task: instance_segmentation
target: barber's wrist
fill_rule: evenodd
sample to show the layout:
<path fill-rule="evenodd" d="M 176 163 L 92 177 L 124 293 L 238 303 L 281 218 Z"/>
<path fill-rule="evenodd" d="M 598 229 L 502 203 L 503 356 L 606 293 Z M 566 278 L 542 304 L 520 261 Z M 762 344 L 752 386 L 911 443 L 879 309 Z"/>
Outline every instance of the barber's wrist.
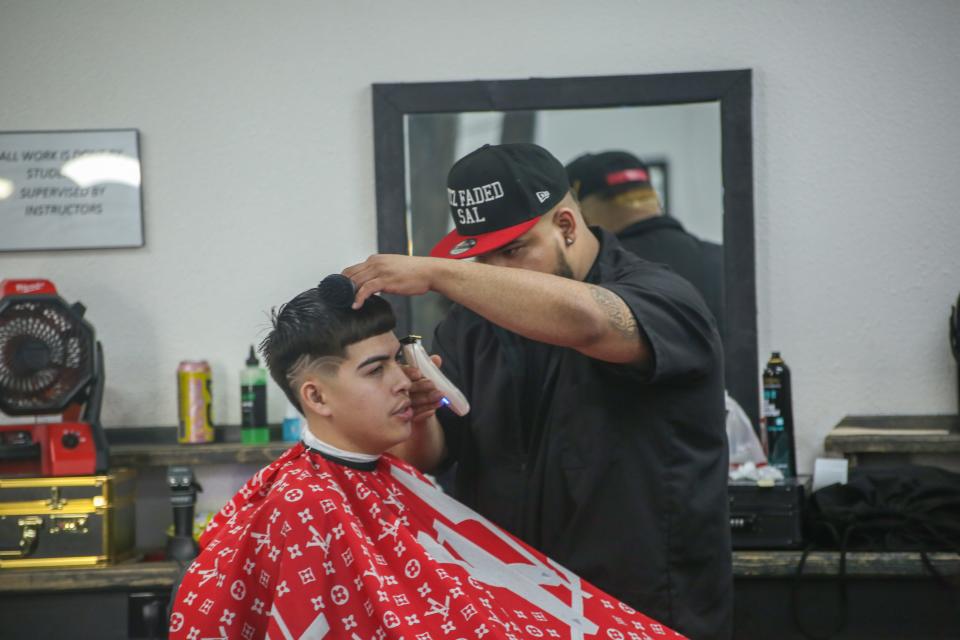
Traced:
<path fill-rule="evenodd" d="M 456 290 L 457 283 L 461 277 L 459 272 L 464 263 L 462 261 L 446 258 L 426 258 L 432 262 L 428 271 L 428 285 L 430 290 L 441 294 L 449 298 L 453 299 L 452 292 Z"/>

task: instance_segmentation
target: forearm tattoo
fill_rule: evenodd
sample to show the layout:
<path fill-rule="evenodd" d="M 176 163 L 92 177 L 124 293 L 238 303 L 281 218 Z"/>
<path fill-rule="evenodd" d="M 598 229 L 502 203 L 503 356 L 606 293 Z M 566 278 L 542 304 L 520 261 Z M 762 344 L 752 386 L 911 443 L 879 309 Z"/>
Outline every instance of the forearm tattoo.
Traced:
<path fill-rule="evenodd" d="M 599 304 L 609 323 L 619 334 L 628 339 L 636 339 L 639 332 L 635 318 L 620 298 L 610 291 L 601 287 L 590 285 L 590 291 L 595 301 Z"/>

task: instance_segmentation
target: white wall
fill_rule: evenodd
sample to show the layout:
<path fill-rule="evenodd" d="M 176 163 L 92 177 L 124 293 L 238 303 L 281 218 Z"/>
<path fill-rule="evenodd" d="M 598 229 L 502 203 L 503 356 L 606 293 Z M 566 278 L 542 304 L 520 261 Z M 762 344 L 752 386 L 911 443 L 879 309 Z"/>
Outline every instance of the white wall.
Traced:
<path fill-rule="evenodd" d="M 207 358 L 214 366 L 217 417 L 224 422 L 239 422 L 237 378 L 247 347 L 264 335 L 268 308 L 376 250 L 371 99 L 370 83 L 654 73 L 750 67 L 755 71 L 754 126 L 760 355 L 779 348 L 794 371 L 801 468 L 809 470 L 827 431 L 846 413 L 952 413 L 956 407 L 956 369 L 946 347 L 946 315 L 960 288 L 959 129 L 960 4 L 950 1 L 920 3 L 867 0 L 840 3 L 727 1 L 659 2 L 612 0 L 603 3 L 436 0 L 385 2 L 86 1 L 0 0 L 0 131 L 136 127 L 142 135 L 146 248 L 135 250 L 0 254 L 0 277 L 48 276 L 68 300 L 82 299 L 106 349 L 108 382 L 103 419 L 108 426 L 174 424 L 174 369 L 182 358 Z M 271 419 L 282 416 L 281 395 L 273 389 Z"/>

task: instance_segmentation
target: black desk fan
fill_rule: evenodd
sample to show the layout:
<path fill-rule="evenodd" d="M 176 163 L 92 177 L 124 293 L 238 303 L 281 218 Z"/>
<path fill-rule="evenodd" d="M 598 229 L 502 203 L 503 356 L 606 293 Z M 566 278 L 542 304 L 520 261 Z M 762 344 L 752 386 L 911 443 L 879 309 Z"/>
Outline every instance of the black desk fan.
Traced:
<path fill-rule="evenodd" d="M 81 303 L 70 305 L 59 296 L 53 284 L 46 280 L 4 280 L 0 286 L 0 408 L 7 416 L 35 416 L 34 422 L 26 424 L 6 424 L 0 415 L 0 476 L 58 476 L 106 473 L 108 468 L 108 445 L 99 419 L 104 379 L 102 347 L 95 339 L 93 327 L 83 318 L 85 309 Z"/>

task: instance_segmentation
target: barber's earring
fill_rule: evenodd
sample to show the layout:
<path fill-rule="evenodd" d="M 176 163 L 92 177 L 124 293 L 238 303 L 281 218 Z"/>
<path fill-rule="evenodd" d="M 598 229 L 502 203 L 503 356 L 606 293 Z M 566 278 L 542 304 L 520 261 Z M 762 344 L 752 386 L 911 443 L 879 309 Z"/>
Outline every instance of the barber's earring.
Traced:
<path fill-rule="evenodd" d="M 565 242 L 566 246 L 570 246 L 572 245 L 574 241 L 573 238 L 569 237 L 565 237 Z"/>

